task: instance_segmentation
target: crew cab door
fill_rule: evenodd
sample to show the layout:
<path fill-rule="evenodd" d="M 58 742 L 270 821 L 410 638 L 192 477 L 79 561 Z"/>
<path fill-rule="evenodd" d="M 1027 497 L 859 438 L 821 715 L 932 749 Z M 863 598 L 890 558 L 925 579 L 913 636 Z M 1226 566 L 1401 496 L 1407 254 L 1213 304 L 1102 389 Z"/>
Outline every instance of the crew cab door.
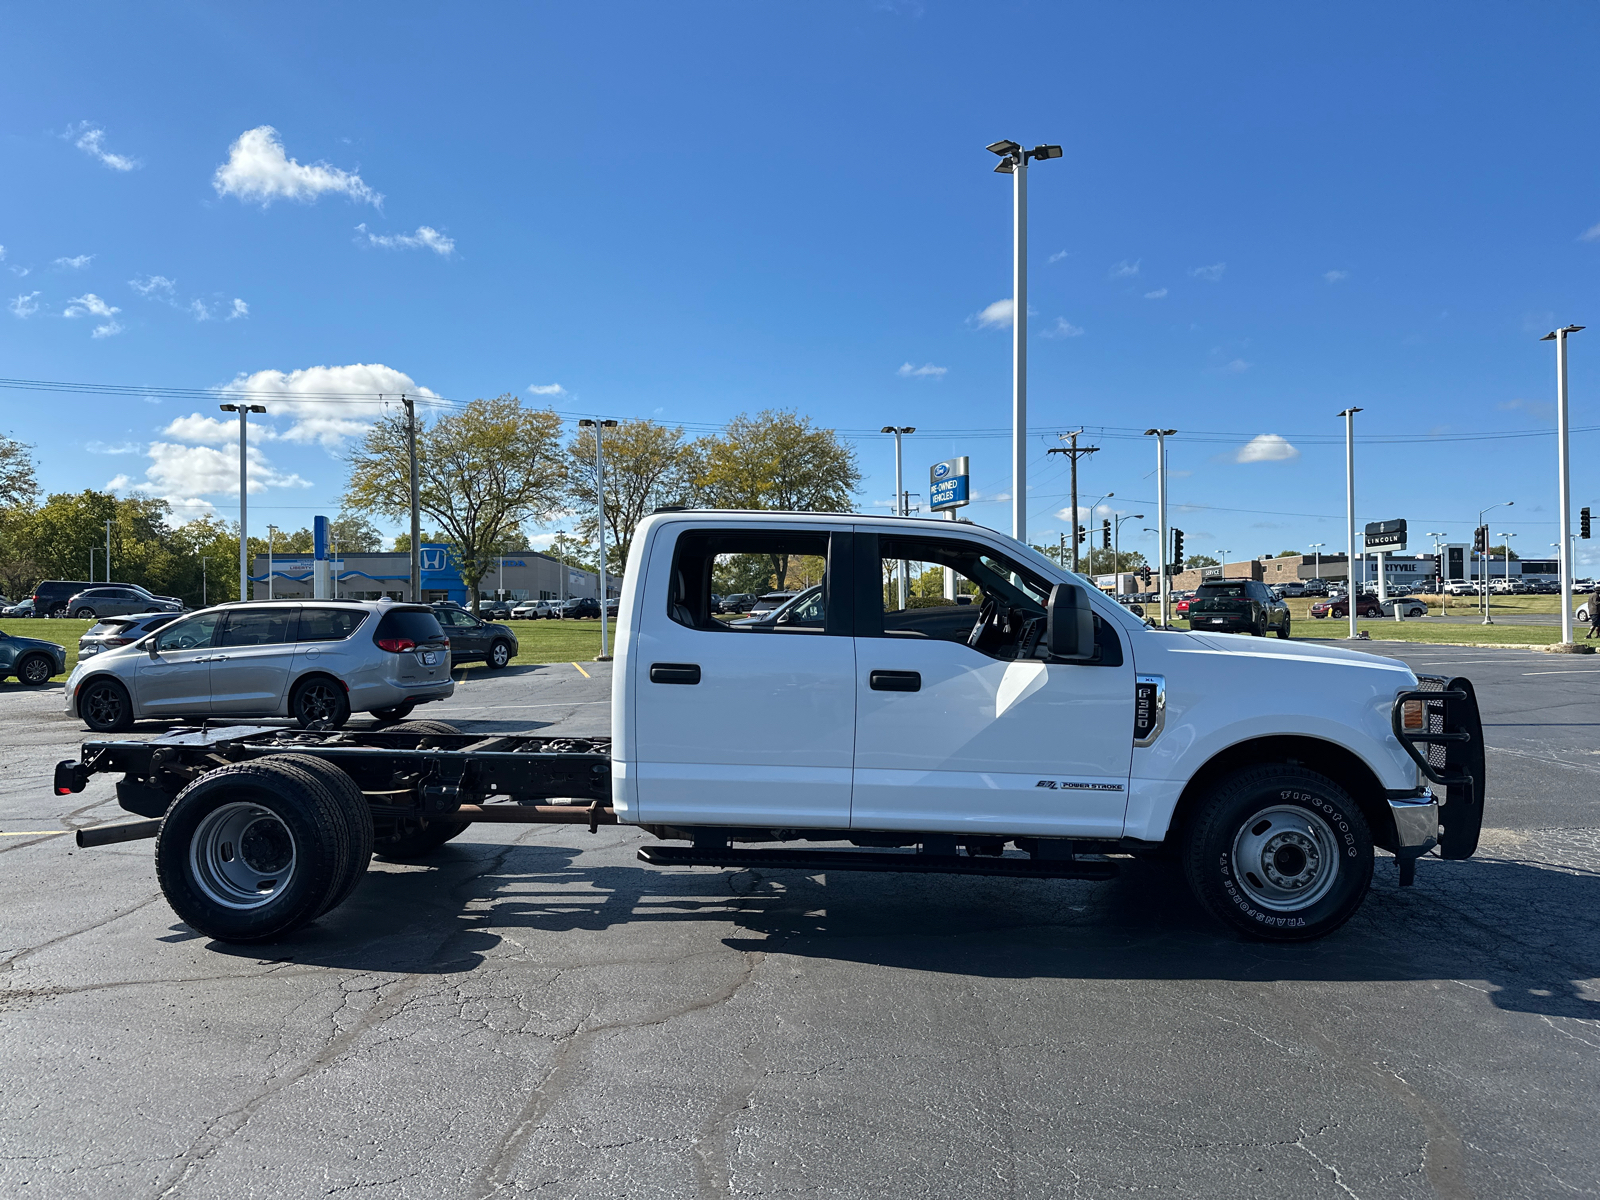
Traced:
<path fill-rule="evenodd" d="M 636 782 L 637 805 L 643 822 L 842 829 L 849 823 L 855 710 L 854 657 L 848 587 L 841 594 L 833 579 L 849 541 L 847 527 L 798 522 L 783 525 L 733 520 L 715 526 L 667 527 L 652 545 L 642 578 L 643 610 L 629 636 L 628 660 L 634 736 L 624 768 Z M 719 619 L 709 611 L 711 593 L 823 582 L 822 621 L 750 625 Z"/>
<path fill-rule="evenodd" d="M 225 622 L 214 640 L 210 678 L 212 713 L 273 714 L 282 702 L 290 676 L 295 651 L 294 634 L 298 606 L 259 607 L 251 606 L 229 610 Z"/>
<path fill-rule="evenodd" d="M 978 540 L 960 537 L 890 537 L 856 527 L 856 692 L 857 710 L 852 828 L 1119 838 L 1123 832 L 1132 749 L 1135 689 L 1133 666 L 1113 623 L 1095 617 L 1099 662 L 1092 664 L 1050 662 L 1022 642 L 1041 625 L 1051 582 Z M 901 607 L 899 577 L 904 571 L 909 604 Z M 947 599 L 947 570 L 956 598 Z"/>

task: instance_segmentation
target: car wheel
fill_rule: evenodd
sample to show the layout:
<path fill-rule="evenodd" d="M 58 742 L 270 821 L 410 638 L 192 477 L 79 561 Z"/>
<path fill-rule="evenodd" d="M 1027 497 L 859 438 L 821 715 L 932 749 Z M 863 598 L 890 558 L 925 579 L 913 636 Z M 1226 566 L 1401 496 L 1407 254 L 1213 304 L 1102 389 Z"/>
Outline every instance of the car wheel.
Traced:
<path fill-rule="evenodd" d="M 1255 627 L 1251 631 L 1252 636 L 1260 637 L 1264 638 L 1267 634 L 1268 624 L 1266 617 L 1262 617 Z"/>
<path fill-rule="evenodd" d="M 1301 941 L 1321 937 L 1338 928 L 1357 910 L 1369 888 L 1373 871 L 1373 841 L 1365 819 L 1346 793 L 1330 779 L 1303 768 L 1276 764 L 1245 768 L 1223 779 L 1192 818 L 1183 855 L 1186 877 L 1197 898 L 1218 919 L 1247 935 L 1275 941 Z"/>
<path fill-rule="evenodd" d="M 16 674 L 19 681 L 27 686 L 40 686 L 46 683 L 54 673 L 54 663 L 45 655 L 36 653 L 25 656 L 16 667 Z"/>
<path fill-rule="evenodd" d="M 409 700 L 401 704 L 393 707 L 372 710 L 370 715 L 381 721 L 390 722 L 402 721 L 416 708 L 416 702 Z"/>
<path fill-rule="evenodd" d="M 314 676 L 297 686 L 290 702 L 290 713 L 303 729 L 314 723 L 321 723 L 323 727 L 335 729 L 342 727 L 351 714 L 348 698 L 342 686 L 327 676 Z"/>
<path fill-rule="evenodd" d="M 1376 618 L 1381 616 L 1381 610 L 1376 607 L 1369 607 L 1364 610 L 1362 615 L 1368 618 Z"/>
<path fill-rule="evenodd" d="M 496 670 L 503 669 L 509 665 L 512 657 L 512 652 L 510 644 L 503 640 L 496 640 L 490 647 L 486 660 L 486 665 L 491 669 Z"/>
<path fill-rule="evenodd" d="M 269 760 L 229 765 L 206 774 L 182 791 L 164 818 L 155 851 L 157 875 L 163 893 L 178 916 L 201 934 L 226 942 L 257 942 L 282 937 L 317 917 L 340 892 L 355 865 L 348 825 L 337 797 L 322 780 L 296 765 Z"/>
<path fill-rule="evenodd" d="M 1282 640 L 1288 640 L 1290 637 L 1290 619 L 1286 616 L 1283 622 L 1277 633 L 1278 638 Z"/>
<path fill-rule="evenodd" d="M 92 680 L 80 688 L 78 700 L 79 715 L 91 731 L 104 733 L 125 731 L 132 727 L 133 719 L 131 699 L 125 687 L 113 678 L 103 676 Z"/>
<path fill-rule="evenodd" d="M 94 619 L 96 615 L 94 610 L 89 607 L 85 606 L 80 608 L 72 615 L 77 618 L 85 620 Z"/>
<path fill-rule="evenodd" d="M 65 618 L 68 614 L 68 609 L 65 603 L 49 608 L 48 615 L 55 618 Z"/>

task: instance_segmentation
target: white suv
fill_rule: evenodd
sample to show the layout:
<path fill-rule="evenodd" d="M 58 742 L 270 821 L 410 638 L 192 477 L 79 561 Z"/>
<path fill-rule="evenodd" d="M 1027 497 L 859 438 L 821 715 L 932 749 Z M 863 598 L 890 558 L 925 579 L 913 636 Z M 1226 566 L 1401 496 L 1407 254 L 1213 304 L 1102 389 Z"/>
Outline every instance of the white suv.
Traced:
<path fill-rule="evenodd" d="M 383 720 L 401 720 L 418 704 L 453 695 L 449 643 L 431 607 L 382 601 L 257 601 L 219 606 L 177 619 L 134 643 L 80 660 L 66 684 L 66 710 L 96 732 L 122 732 L 139 719 L 221 716 L 293 718 L 302 726 L 340 727 L 353 712 L 369 712 Z"/>

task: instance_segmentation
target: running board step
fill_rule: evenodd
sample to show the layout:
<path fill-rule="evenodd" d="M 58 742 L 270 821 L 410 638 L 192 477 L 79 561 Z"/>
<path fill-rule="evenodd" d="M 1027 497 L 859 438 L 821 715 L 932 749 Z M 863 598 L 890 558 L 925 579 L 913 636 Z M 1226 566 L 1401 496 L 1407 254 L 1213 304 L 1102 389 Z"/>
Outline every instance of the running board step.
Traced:
<path fill-rule="evenodd" d="M 1117 877 L 1120 868 L 1116 862 L 1103 860 L 1039 859 L 836 850 L 717 849 L 670 846 L 648 846 L 638 849 L 638 859 L 657 866 L 712 866 L 719 867 L 818 870 L 835 870 L 999 876 L 1026 878 L 1065 878 L 1104 881 Z"/>

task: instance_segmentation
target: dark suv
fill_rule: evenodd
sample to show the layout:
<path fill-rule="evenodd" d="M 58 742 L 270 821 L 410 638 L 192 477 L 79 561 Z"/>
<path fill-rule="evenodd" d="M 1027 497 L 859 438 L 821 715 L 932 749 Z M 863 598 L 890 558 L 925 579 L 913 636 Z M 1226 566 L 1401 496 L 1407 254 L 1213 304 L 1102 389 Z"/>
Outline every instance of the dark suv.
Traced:
<path fill-rule="evenodd" d="M 520 650 L 516 633 L 505 624 L 480 620 L 467 611 L 453 605 L 434 605 L 435 616 L 450 642 L 450 654 L 452 662 L 481 659 L 492 669 L 505 668 Z"/>
<path fill-rule="evenodd" d="M 141 588 L 125 586 L 108 585 L 88 588 L 73 595 L 67 605 L 68 614 L 76 618 L 101 620 L 110 617 L 159 612 L 177 614 L 184 608 L 180 601 L 155 597 Z"/>
<path fill-rule="evenodd" d="M 89 589 L 113 589 L 124 590 L 143 599 L 149 607 L 123 611 L 150 611 L 159 609 L 163 604 L 178 604 L 181 609 L 181 600 L 175 597 L 155 596 L 142 586 L 124 583 L 48 580 L 38 584 L 33 593 L 35 615 L 55 617 L 70 616 L 69 604 L 75 595 Z"/>

